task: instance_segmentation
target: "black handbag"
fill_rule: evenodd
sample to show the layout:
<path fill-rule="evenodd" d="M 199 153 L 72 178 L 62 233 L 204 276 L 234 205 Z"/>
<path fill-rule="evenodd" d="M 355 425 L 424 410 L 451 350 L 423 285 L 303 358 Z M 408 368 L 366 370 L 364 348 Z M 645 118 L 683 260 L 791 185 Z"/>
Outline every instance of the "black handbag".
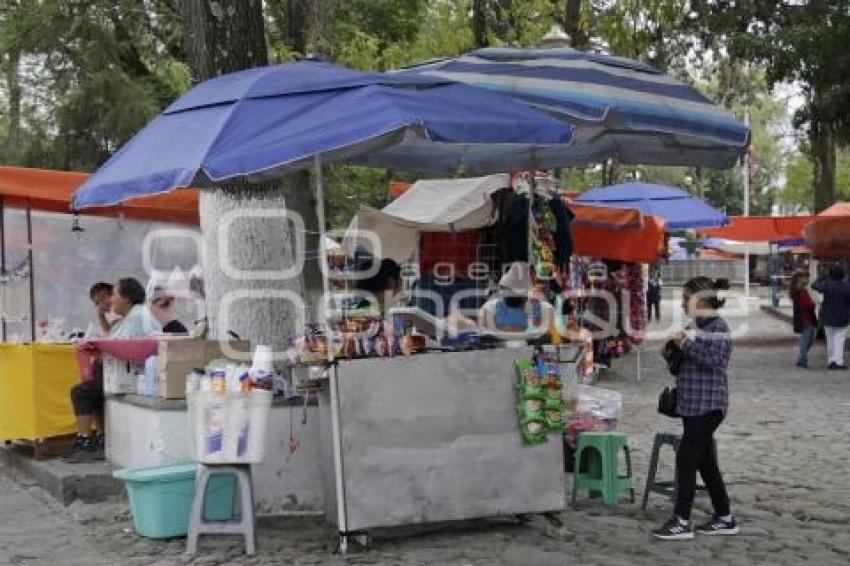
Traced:
<path fill-rule="evenodd" d="M 673 418 L 679 417 L 677 410 L 677 388 L 666 387 L 660 394 L 658 402 L 658 413 Z"/>
<path fill-rule="evenodd" d="M 675 340 L 669 340 L 665 345 L 661 355 L 666 361 L 668 370 L 671 375 L 675 376 L 679 375 L 684 357 L 684 353 Z"/>

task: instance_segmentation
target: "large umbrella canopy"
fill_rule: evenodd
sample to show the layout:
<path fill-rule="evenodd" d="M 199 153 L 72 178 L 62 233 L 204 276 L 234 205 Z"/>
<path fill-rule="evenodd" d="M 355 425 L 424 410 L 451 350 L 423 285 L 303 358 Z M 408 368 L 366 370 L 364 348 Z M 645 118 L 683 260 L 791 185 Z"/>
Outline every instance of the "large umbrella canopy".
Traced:
<path fill-rule="evenodd" d="M 258 68 L 226 75 L 199 84 L 165 110 L 115 154 L 77 191 L 73 204 L 76 208 L 113 204 L 144 194 L 162 193 L 183 186 L 201 187 L 239 180 L 256 182 L 273 179 L 309 166 L 318 154 L 324 162 L 341 161 L 445 174 L 495 172 L 539 166 L 553 166 L 572 136 L 570 125 L 499 93 L 435 78 L 359 72 L 324 63 L 300 62 L 291 64 Z"/>
<path fill-rule="evenodd" d="M 589 190 L 578 197 L 578 202 L 603 204 L 601 205 L 638 209 L 644 214 L 660 217 L 666 222 L 667 229 L 671 231 L 693 228 L 713 227 L 728 224 L 727 216 L 701 200 L 677 188 L 661 185 L 635 182 L 621 184 Z"/>
<path fill-rule="evenodd" d="M 816 257 L 823 258 L 850 258 L 850 202 L 839 202 L 815 216 L 814 220 L 805 227 L 804 232 L 806 243 Z"/>
<path fill-rule="evenodd" d="M 704 166 L 722 168 L 731 167 L 749 143 L 749 129 L 695 89 L 648 65 L 632 60 L 569 49 L 533 49 L 489 48 L 474 51 L 461 57 L 430 62 L 410 68 L 399 74 L 449 79 L 498 91 L 566 120 L 576 128 L 576 142 L 563 156 L 566 165 L 579 165 L 614 158 L 623 163 Z"/>

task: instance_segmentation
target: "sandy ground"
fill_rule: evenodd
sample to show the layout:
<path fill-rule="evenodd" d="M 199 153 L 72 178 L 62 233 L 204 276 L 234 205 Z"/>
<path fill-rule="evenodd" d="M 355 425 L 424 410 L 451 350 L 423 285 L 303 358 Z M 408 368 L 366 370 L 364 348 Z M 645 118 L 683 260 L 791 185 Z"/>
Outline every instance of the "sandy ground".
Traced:
<path fill-rule="evenodd" d="M 316 518 L 260 518 L 258 528 L 258 557 L 243 558 L 239 539 L 203 539 L 199 556 L 193 560 L 183 554 L 184 540 L 150 541 L 132 534 L 129 512 L 123 502 L 84 505 L 78 502 L 64 509 L 36 488 L 0 477 L 0 564 L 442 564 L 497 564 L 540 565 L 573 563 L 591 565 L 732 563 L 736 564 L 850 564 L 850 484 L 847 439 L 850 432 L 850 372 L 826 372 L 822 345 L 812 351 L 810 370 L 794 370 L 795 348 L 742 346 L 735 348 L 731 411 L 719 434 L 719 455 L 743 535 L 724 539 L 703 537 L 691 542 L 669 543 L 651 541 L 649 531 L 669 515 L 672 506 L 664 497 L 652 495 L 646 512 L 624 501 L 617 509 L 605 509 L 598 501 L 580 497 L 578 507 L 563 513 L 564 527 L 559 529 L 538 517 L 525 524 L 513 518 L 475 521 L 392 532 L 374 538 L 372 549 L 342 557 L 334 553 L 334 535 Z M 651 344 L 643 358 L 643 380 L 635 381 L 635 359 L 626 359 L 599 384 L 624 392 L 625 406 L 621 429 L 629 434 L 634 457 L 639 503 L 654 432 L 677 427 L 677 423 L 654 412 L 658 392 L 667 379 Z M 788 327 L 760 314 L 751 317 L 752 335 L 789 336 Z M 693 517 L 699 521 L 708 509 L 706 500 L 699 500 Z M 672 457 L 667 453 L 663 471 L 672 474 Z"/>

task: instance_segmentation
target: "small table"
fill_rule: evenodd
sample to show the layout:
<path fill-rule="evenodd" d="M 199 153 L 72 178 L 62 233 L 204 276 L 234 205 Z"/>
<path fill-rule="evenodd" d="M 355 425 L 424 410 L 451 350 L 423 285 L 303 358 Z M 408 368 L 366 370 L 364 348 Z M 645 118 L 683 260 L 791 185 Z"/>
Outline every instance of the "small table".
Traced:
<path fill-rule="evenodd" d="M 0 440 L 28 440 L 34 443 L 36 458 L 43 456 L 43 441 L 50 438 L 73 434 L 76 430 L 75 419 L 70 398 L 70 389 L 80 381 L 74 346 L 61 344 L 12 344 L 0 343 Z"/>

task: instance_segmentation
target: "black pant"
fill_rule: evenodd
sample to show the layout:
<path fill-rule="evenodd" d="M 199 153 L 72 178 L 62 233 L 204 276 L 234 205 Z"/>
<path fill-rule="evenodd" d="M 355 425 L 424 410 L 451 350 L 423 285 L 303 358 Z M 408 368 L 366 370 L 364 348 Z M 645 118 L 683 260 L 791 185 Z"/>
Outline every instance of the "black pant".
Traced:
<path fill-rule="evenodd" d="M 683 417 L 684 432 L 676 458 L 677 496 L 675 511 L 676 515 L 689 521 L 694 498 L 696 483 L 696 473 L 698 469 L 709 494 L 716 515 L 723 516 L 730 514 L 730 505 L 725 485 L 718 464 L 713 441 L 713 434 L 725 418 L 724 412 L 717 410 L 701 416 Z"/>
<path fill-rule="evenodd" d="M 650 322 L 652 319 L 652 313 L 654 308 L 656 320 L 660 321 L 660 298 L 647 298 L 647 318 Z"/>
<path fill-rule="evenodd" d="M 96 360 L 93 365 L 93 378 L 88 381 L 84 381 L 71 388 L 71 399 L 75 415 L 81 416 L 96 415 L 104 414 L 104 406 L 103 366 L 101 360 Z"/>

